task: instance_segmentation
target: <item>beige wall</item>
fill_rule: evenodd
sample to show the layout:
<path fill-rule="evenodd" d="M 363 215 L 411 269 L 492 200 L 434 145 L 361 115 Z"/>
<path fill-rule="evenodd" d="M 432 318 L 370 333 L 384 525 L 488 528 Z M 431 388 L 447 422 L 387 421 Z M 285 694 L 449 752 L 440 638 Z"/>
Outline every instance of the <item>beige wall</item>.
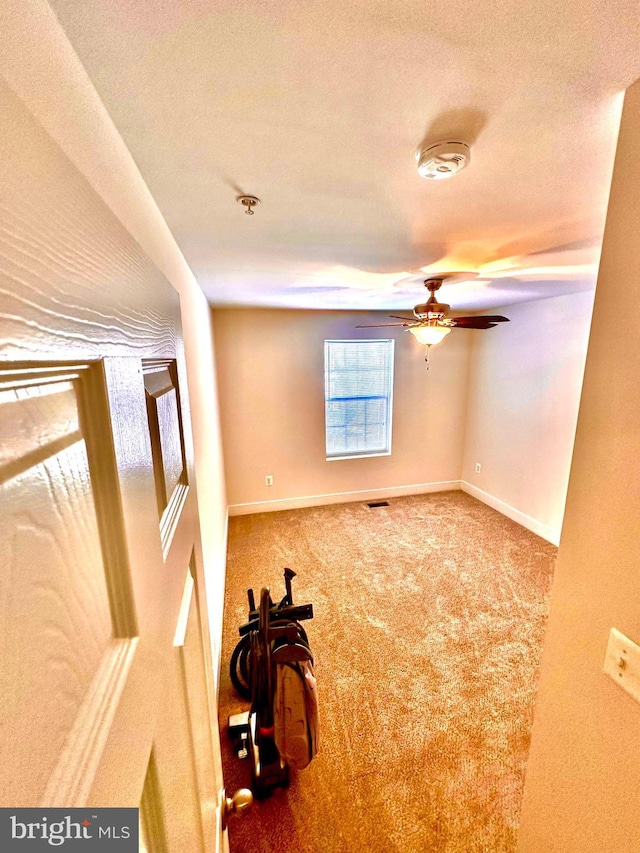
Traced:
<path fill-rule="evenodd" d="M 386 315 L 357 313 L 219 309 L 214 311 L 228 496 L 232 514 L 445 488 L 463 488 L 556 544 L 559 540 L 589 331 L 593 293 L 580 293 L 506 308 L 512 322 L 485 333 L 453 332 L 441 346 L 433 349 L 431 370 L 425 371 L 422 348 L 401 328 L 356 330 L 358 323 L 383 322 Z M 391 457 L 326 462 L 324 448 L 323 341 L 327 338 L 351 338 L 388 336 L 396 339 L 393 440 Z M 264 486 L 266 474 L 274 475 L 274 487 Z M 475 472 L 476 460 L 483 466 L 479 475 Z"/>
<path fill-rule="evenodd" d="M 425 370 L 424 349 L 401 327 L 364 330 L 354 328 L 359 323 L 385 322 L 387 315 L 352 312 L 322 312 L 275 310 L 214 310 L 215 333 L 228 493 L 231 512 L 255 511 L 371 497 L 379 497 L 459 486 L 467 377 L 469 341 L 464 332 L 453 332 L 442 345 L 432 349 L 430 371 Z M 395 375 L 392 456 L 326 462 L 324 426 L 324 340 L 392 336 L 395 340 Z M 266 474 L 274 475 L 273 487 L 264 486 Z"/>
<path fill-rule="evenodd" d="M 226 505 L 214 371 L 212 330 L 207 303 L 123 142 L 51 9 L 44 0 L 6 0 L 2 10 L 2 51 L 0 55 L 0 75 L 106 204 L 180 294 L 185 345 L 204 556 L 207 573 L 213 639 L 217 646 L 220 633 L 226 549 Z"/>
<path fill-rule="evenodd" d="M 640 161 L 637 150 L 640 133 L 640 81 L 626 93 L 606 226 L 566 509 L 542 665 L 518 849 L 522 853 L 636 853 L 640 848 L 640 707 L 601 671 L 610 627 L 614 626 L 640 644 L 640 571 L 638 567 L 640 502 L 640 352 Z"/>
<path fill-rule="evenodd" d="M 504 308 L 501 312 L 510 318 L 510 323 L 492 331 L 473 335 L 462 481 L 464 489 L 555 544 L 559 542 L 585 362 L 593 300 L 593 292 L 583 292 Z M 480 474 L 475 471 L 476 461 L 481 464 Z"/>

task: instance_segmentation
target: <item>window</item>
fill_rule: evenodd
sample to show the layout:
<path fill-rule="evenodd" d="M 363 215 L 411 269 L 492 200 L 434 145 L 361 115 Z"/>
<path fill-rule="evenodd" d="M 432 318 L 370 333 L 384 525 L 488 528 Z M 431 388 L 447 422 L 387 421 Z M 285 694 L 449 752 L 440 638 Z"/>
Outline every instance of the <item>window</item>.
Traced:
<path fill-rule="evenodd" d="M 325 340 L 325 395 L 326 451 L 327 459 L 348 458 L 360 456 L 387 455 L 391 453 L 392 396 L 393 376 L 393 340 Z"/>

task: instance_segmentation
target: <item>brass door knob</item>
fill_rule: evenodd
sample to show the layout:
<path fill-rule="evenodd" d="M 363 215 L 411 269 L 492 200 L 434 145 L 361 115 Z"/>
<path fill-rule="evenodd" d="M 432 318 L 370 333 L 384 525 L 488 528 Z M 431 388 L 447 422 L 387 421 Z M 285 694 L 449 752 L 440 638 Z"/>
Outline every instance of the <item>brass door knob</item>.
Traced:
<path fill-rule="evenodd" d="M 241 817 L 249 810 L 253 802 L 253 793 L 248 789 L 244 788 L 240 788 L 230 797 L 226 796 L 226 791 L 223 789 L 221 797 L 221 808 L 222 826 L 223 830 L 227 828 L 229 817 L 234 814 Z"/>

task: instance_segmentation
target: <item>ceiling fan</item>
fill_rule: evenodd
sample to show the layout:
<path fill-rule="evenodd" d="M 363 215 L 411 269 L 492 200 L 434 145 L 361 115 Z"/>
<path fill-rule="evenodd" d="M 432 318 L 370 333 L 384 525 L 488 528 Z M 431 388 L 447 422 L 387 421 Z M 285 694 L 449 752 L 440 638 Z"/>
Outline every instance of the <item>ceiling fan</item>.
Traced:
<path fill-rule="evenodd" d="M 404 322 L 364 325 L 359 325 L 355 328 L 370 328 L 396 326 L 403 326 L 414 335 L 419 342 L 427 347 L 425 359 L 428 364 L 430 347 L 442 342 L 453 328 L 476 329 L 489 329 L 500 323 L 510 321 L 506 317 L 499 315 L 489 315 L 458 317 L 448 318 L 450 306 L 437 301 L 435 294 L 445 280 L 459 279 L 464 277 L 459 273 L 436 273 L 425 279 L 424 284 L 430 292 L 430 296 L 426 303 L 416 305 L 413 309 L 414 318 L 389 315 Z M 470 278 L 476 276 L 472 273 L 464 276 Z"/>

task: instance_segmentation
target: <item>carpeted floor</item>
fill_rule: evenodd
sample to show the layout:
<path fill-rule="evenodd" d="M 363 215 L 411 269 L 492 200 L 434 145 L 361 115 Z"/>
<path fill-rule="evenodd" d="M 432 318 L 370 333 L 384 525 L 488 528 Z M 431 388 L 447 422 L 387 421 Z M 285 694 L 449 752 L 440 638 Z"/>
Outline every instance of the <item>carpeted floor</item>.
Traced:
<path fill-rule="evenodd" d="M 234 694 L 227 670 L 240 622 L 246 621 L 246 588 L 269 586 L 275 600 L 284 595 L 283 567 L 295 569 L 294 602 L 313 602 L 316 617 L 305 625 L 315 657 L 321 716 L 320 753 L 305 770 L 292 777 L 291 787 L 256 805 L 243 820 L 231 820 L 230 853 L 513 853 L 515 846 L 538 668 L 556 548 L 461 491 L 389 499 L 390 506 L 372 509 L 363 502 L 231 518 L 220 697 L 220 718 L 226 790 L 249 785 L 250 767 L 235 757 L 226 739 L 227 716 L 248 706 Z"/>

